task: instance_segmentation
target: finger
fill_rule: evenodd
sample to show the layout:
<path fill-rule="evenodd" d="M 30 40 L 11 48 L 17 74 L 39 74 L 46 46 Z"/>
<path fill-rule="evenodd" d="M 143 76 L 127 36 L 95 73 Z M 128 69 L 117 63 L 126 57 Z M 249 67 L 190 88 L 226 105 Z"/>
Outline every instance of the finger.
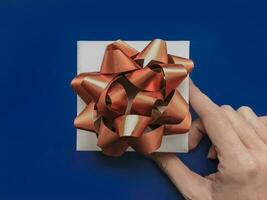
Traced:
<path fill-rule="evenodd" d="M 205 135 L 206 134 L 205 131 L 202 121 L 200 119 L 196 119 L 198 120 L 193 121 L 189 131 L 188 139 L 189 143 L 189 150 L 191 150 L 197 147 L 197 146 L 201 140 Z"/>
<path fill-rule="evenodd" d="M 197 199 L 200 195 L 204 199 L 210 199 L 211 194 L 210 189 L 211 185 L 211 181 L 208 180 L 193 172 L 183 164 L 181 160 L 174 154 L 158 153 L 152 154 L 152 158 L 166 175 L 167 175 L 174 184 L 181 192 L 186 198 L 191 199 Z"/>
<path fill-rule="evenodd" d="M 225 113 L 230 121 L 235 131 L 245 146 L 250 149 L 257 149 L 257 148 L 265 146 L 265 145 L 263 142 L 256 133 L 252 126 L 237 112 L 230 106 L 229 105 L 225 105 L 220 108 L 225 112 Z M 258 121 L 257 117 L 255 117 L 256 121 Z M 242 112 L 243 109 L 239 111 Z M 252 115 L 250 114 L 245 114 L 248 115 Z M 243 112 L 248 112 L 246 111 L 245 111 Z"/>
<path fill-rule="evenodd" d="M 194 84 L 190 78 L 190 102 L 193 108 L 199 116 L 201 118 L 203 118 L 211 113 L 217 113 L 219 109 L 218 105 L 217 105 L 207 96 L 198 89 Z"/>
<path fill-rule="evenodd" d="M 200 119 L 194 120 L 189 131 L 189 150 L 191 150 L 195 149 L 201 140 L 206 134 L 206 132 L 202 122 Z M 216 159 L 217 157 L 217 152 L 214 145 L 212 144 L 209 150 L 207 158 L 208 157 L 210 159 Z"/>
<path fill-rule="evenodd" d="M 209 150 L 207 158 L 208 157 L 210 159 L 216 159 L 217 157 L 217 152 L 215 146 L 212 144 Z"/>
<path fill-rule="evenodd" d="M 233 129 L 230 122 L 222 111 L 221 108 L 214 103 L 194 85 L 192 81 L 190 81 L 190 101 L 193 108 L 197 113 L 200 117 L 204 125 L 206 131 L 213 144 L 217 147 L 218 152 L 223 154 L 232 156 L 232 152 L 241 151 L 245 148 L 236 134 Z"/>
<path fill-rule="evenodd" d="M 258 118 L 261 120 L 267 127 L 267 116 L 262 116 Z"/>
<path fill-rule="evenodd" d="M 196 119 L 198 120 L 193 121 L 191 127 L 189 131 L 189 150 L 192 150 L 196 148 L 202 139 L 206 134 L 206 132 L 202 122 L 201 119 Z M 209 150 L 208 155 L 207 157 L 210 159 L 217 159 L 217 152 L 215 146 L 212 144 Z M 259 117 L 259 121 L 260 120 L 264 123 L 265 121 L 267 126 L 267 117 L 265 116 L 261 116 L 263 117 Z"/>
<path fill-rule="evenodd" d="M 262 117 L 260 121 L 257 115 L 256 115 L 252 109 L 246 106 L 243 106 L 238 109 L 238 113 L 247 121 L 245 122 L 251 125 L 251 126 L 254 130 L 256 134 L 264 144 L 267 144 L 267 127 L 263 122 L 265 119 L 265 117 Z"/>
<path fill-rule="evenodd" d="M 189 131 L 189 150 L 191 150 L 195 149 L 201 140 L 206 134 L 206 132 L 202 122 L 200 119 L 196 119 L 198 120 L 193 121 L 191 127 Z M 215 146 L 212 144 L 209 150 L 208 155 L 207 157 L 210 159 L 217 159 L 217 152 Z M 267 117 L 265 116 L 261 116 L 263 117 L 259 117 L 259 121 L 260 120 L 267 125 Z"/>

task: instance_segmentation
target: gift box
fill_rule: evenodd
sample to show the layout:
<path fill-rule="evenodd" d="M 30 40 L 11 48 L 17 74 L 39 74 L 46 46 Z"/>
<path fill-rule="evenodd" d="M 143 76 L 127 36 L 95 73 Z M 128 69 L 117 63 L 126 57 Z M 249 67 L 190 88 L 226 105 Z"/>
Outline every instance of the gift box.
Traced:
<path fill-rule="evenodd" d="M 114 41 L 77 41 L 77 74 L 92 72 L 100 72 L 100 66 L 103 65 L 103 58 L 106 48 Z M 188 152 L 188 133 L 186 132 L 184 133 L 172 134 L 163 136 L 161 142 L 160 147 L 155 151 L 160 152 Z M 77 129 L 77 143 L 76 147 L 77 151 L 101 151 L 101 148 L 97 144 L 97 139 L 96 135 L 94 131 L 87 130 Z M 184 58 L 189 58 L 189 51 L 190 41 L 166 41 L 167 49 L 169 55 L 173 55 L 178 56 Z M 189 76 L 188 74 L 178 86 L 177 89 L 185 101 L 189 103 Z M 149 41 L 124 41 L 129 45 L 135 49 L 140 52 L 151 42 Z M 85 109 L 86 105 L 85 101 L 78 95 L 77 98 L 77 115 Z M 125 151 L 132 151 L 134 150 L 130 147 Z"/>

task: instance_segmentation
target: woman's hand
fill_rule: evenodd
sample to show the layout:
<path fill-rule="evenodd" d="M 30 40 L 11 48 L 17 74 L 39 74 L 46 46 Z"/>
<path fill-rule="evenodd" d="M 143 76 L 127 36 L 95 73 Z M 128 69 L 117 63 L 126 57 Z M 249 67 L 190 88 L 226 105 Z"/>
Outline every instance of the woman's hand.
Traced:
<path fill-rule="evenodd" d="M 190 149 L 195 148 L 205 133 L 208 135 L 213 144 L 208 155 L 209 158 L 219 158 L 218 172 L 211 174 L 207 177 L 203 177 L 193 172 L 189 169 L 179 160 L 175 154 L 154 153 L 152 157 L 160 167 L 167 175 L 184 196 L 186 199 L 197 200 L 267 200 L 267 117 L 259 117 L 248 107 L 242 107 L 235 111 L 231 106 L 222 106 L 220 107 L 213 102 L 204 94 L 191 82 L 190 85 L 190 101 L 193 108 L 199 116 L 199 119 L 193 122 L 189 135 L 189 145 Z"/>

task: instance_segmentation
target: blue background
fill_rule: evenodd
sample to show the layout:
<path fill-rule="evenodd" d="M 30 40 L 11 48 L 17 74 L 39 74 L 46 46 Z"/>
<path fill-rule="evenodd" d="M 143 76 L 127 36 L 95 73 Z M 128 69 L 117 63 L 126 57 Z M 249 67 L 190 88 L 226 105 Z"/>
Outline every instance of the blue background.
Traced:
<path fill-rule="evenodd" d="M 150 160 L 131 152 L 120 158 L 110 158 L 99 153 L 75 151 L 75 130 L 72 123 L 76 113 L 76 98 L 69 85 L 76 72 L 76 40 L 114 40 L 120 38 L 126 40 L 150 40 L 154 38 L 161 38 L 167 40 L 191 40 L 191 57 L 196 65 L 192 77 L 199 87 L 215 101 L 219 104 L 230 104 L 236 108 L 241 105 L 249 105 L 260 115 L 267 113 L 266 101 L 267 71 L 266 59 L 267 55 L 267 17 L 266 6 L 263 2 L 242 0 L 229 2 L 205 1 L 163 1 L 159 2 L 137 1 L 90 1 L 80 0 L 72 1 L 0 0 L 0 42 L 1 128 L 1 146 L 0 195 L 2 199 L 73 199 L 183 199 L 175 188 Z M 209 142 L 206 138 L 196 150 L 187 155 L 178 155 L 191 169 L 203 175 L 207 175 L 216 169 L 216 162 L 206 159 Z"/>

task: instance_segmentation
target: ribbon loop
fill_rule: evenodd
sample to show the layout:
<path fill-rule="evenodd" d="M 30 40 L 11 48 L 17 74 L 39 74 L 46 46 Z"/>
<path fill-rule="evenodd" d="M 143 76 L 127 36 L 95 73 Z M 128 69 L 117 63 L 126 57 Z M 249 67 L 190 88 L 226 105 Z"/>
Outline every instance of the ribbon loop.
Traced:
<path fill-rule="evenodd" d="M 102 150 L 104 154 L 114 156 L 121 156 L 127 149 L 130 146 L 139 153 L 148 154 L 157 150 L 160 146 L 164 135 L 184 133 L 189 130 L 191 123 L 191 116 L 189 110 L 189 106 L 176 88 L 186 78 L 193 68 L 193 63 L 190 59 L 168 54 L 166 42 L 160 39 L 156 39 L 149 43 L 140 53 L 128 44 L 120 40 L 115 41 L 107 46 L 105 52 L 102 63 L 100 72 L 88 73 L 84 73 L 77 76 L 71 83 L 72 87 L 87 105 L 83 111 L 77 116 L 74 122 L 75 127 L 86 130 L 96 132 L 97 137 L 97 144 Z"/>

